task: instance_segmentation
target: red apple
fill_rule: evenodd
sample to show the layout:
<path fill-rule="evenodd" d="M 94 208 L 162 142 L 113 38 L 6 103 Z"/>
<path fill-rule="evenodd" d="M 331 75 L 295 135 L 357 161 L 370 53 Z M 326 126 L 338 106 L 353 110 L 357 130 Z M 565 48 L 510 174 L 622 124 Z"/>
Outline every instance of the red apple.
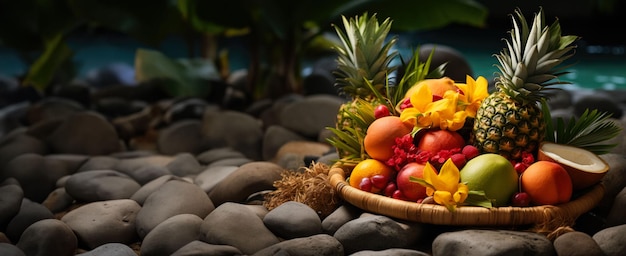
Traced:
<path fill-rule="evenodd" d="M 465 140 L 459 133 L 455 131 L 436 129 L 429 129 L 425 131 L 419 132 L 416 136 L 418 150 L 433 152 L 431 153 L 436 153 L 442 150 L 449 150 L 457 148 L 462 149 L 466 144 Z"/>
<path fill-rule="evenodd" d="M 412 201 L 414 202 L 418 200 L 426 197 L 426 188 L 418 183 L 410 181 L 411 176 L 418 178 L 423 178 L 423 170 L 426 165 L 418 163 L 412 162 L 405 165 L 398 173 L 396 178 L 397 188 L 408 201 Z"/>

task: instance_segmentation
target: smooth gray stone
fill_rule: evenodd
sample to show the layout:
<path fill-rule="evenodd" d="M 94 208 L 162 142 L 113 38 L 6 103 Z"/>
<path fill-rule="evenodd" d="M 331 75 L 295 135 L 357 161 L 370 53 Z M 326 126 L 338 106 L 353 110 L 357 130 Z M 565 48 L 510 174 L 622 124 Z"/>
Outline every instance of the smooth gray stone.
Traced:
<path fill-rule="evenodd" d="M 209 192 L 209 196 L 216 206 L 226 202 L 243 202 L 252 194 L 262 191 L 276 189 L 273 185 L 274 182 L 281 179 L 282 167 L 272 162 L 252 162 L 241 166 L 235 171 L 226 177 Z"/>
<path fill-rule="evenodd" d="M 108 156 L 93 156 L 88 159 L 81 165 L 77 171 L 78 172 L 88 171 L 95 170 L 115 170 L 116 165 L 119 163 L 120 159 L 114 157 Z"/>
<path fill-rule="evenodd" d="M 117 163 L 113 169 L 121 172 L 127 174 L 133 173 L 138 169 L 142 168 L 146 166 L 159 166 L 166 167 L 168 163 L 170 163 L 174 158 L 173 156 L 157 155 L 148 155 L 144 156 L 139 156 L 123 158 Z"/>
<path fill-rule="evenodd" d="M 251 255 L 254 256 L 262 256 L 285 255 L 312 256 L 327 256 L 344 255 L 344 250 L 342 244 L 332 236 L 325 234 L 312 235 L 314 236 L 296 238 L 283 241 L 265 248 Z"/>
<path fill-rule="evenodd" d="M 343 98 L 333 95 L 313 95 L 305 97 L 301 100 L 292 103 L 285 106 L 279 114 L 280 125 L 290 130 L 307 137 L 317 137 L 320 131 L 324 130 L 328 127 L 335 127 L 336 115 L 340 107 L 345 101 Z M 314 109 L 316 111 L 310 111 Z"/>
<path fill-rule="evenodd" d="M 203 219 L 193 214 L 180 214 L 171 217 L 162 222 L 146 235 L 142 242 L 140 254 L 144 256 L 168 256 L 185 245 L 200 238 L 200 227 L 203 221 Z"/>
<path fill-rule="evenodd" d="M 288 201 L 278 206 L 267 213 L 263 219 L 263 223 L 275 234 L 280 237 L 286 239 L 291 239 L 316 235 L 322 233 L 322 227 L 320 218 L 315 211 L 306 204 L 294 201 Z"/>
<path fill-rule="evenodd" d="M 409 225 L 398 222 L 386 216 L 372 214 L 349 221 L 342 226 L 335 232 L 334 236 L 344 247 L 345 253 L 349 254 L 364 250 L 382 250 L 394 248 L 406 248 L 418 242 L 423 232 L 418 224 Z"/>
<path fill-rule="evenodd" d="M 83 111 L 71 115 L 64 120 L 48 137 L 48 141 L 53 153 L 95 155 L 107 155 L 116 152 L 122 151 L 120 140 L 115 129 L 111 123 L 98 113 L 87 111 Z"/>
<path fill-rule="evenodd" d="M 74 203 L 74 199 L 66 192 L 64 187 L 60 187 L 51 192 L 48 196 L 42 203 L 42 205 L 49 209 L 51 212 L 56 213 L 60 212 L 70 207 Z"/>
<path fill-rule="evenodd" d="M 55 219 L 45 219 L 34 223 L 27 228 L 23 233 L 20 239 L 16 245 L 27 255 L 50 256 L 61 256 L 65 255 L 69 256 L 74 255 L 77 248 L 77 238 L 72 229 L 62 221 Z"/>
<path fill-rule="evenodd" d="M 139 183 L 139 184 L 144 185 L 153 180 L 166 175 L 173 175 L 170 171 L 166 166 L 154 165 L 146 165 L 125 173 L 129 175 L 129 176 Z"/>
<path fill-rule="evenodd" d="M 4 230 L 5 227 L 15 215 L 19 212 L 24 196 L 22 188 L 17 184 L 12 184 L 8 181 L 3 181 L 0 185 L 0 230 Z M 11 180 L 16 181 L 15 179 L 11 178 Z"/>
<path fill-rule="evenodd" d="M 543 235 L 536 233 L 524 231 L 496 230 L 483 230 L 472 229 L 442 233 L 435 238 L 432 244 L 432 251 L 433 255 L 466 255 L 470 256 L 505 255 L 542 255 L 551 256 L 556 255 L 552 242 Z"/>
<path fill-rule="evenodd" d="M 229 245 L 237 248 L 245 255 L 254 253 L 262 249 L 280 242 L 280 239 L 273 234 L 264 224 L 262 220 L 252 210 L 241 204 L 228 202 L 221 205 L 216 208 L 204 219 L 200 229 L 204 236 L 199 240 L 212 244 L 218 244 Z"/>
<path fill-rule="evenodd" d="M 219 160 L 233 158 L 246 158 L 244 154 L 229 147 L 220 147 L 218 148 L 210 149 L 205 151 L 201 153 L 196 156 L 197 159 L 201 164 L 206 165 Z"/>
<path fill-rule="evenodd" d="M 97 247 L 92 250 L 82 253 L 75 255 L 86 256 L 137 256 L 137 253 L 133 252 L 135 251 L 127 245 L 122 243 L 107 243 Z"/>
<path fill-rule="evenodd" d="M 202 190 L 208 193 L 210 191 L 219 183 L 226 177 L 235 171 L 240 167 L 236 166 L 215 166 L 213 167 L 208 167 L 194 178 L 194 184 L 198 185 Z"/>
<path fill-rule="evenodd" d="M 24 192 L 24 196 L 32 201 L 40 203 L 47 197 L 49 193 L 56 189 L 56 184 L 57 180 L 64 176 L 70 174 L 65 165 L 62 161 L 54 159 L 49 159 L 37 154 L 28 153 L 17 156 L 13 159 L 5 166 L 4 170 L 1 174 L 0 179 L 10 177 L 12 177 L 18 180 Z"/>
<path fill-rule="evenodd" d="M 202 119 L 202 141 L 205 146 L 209 148 L 213 148 L 230 147 L 242 153 L 248 158 L 255 160 L 261 159 L 261 148 L 263 136 L 262 123 L 256 118 L 242 112 L 231 110 L 226 110 L 222 111 L 206 111 Z"/>
<path fill-rule="evenodd" d="M 241 251 L 233 246 L 227 245 L 220 245 L 210 244 L 197 240 L 189 243 L 174 252 L 171 256 L 226 256 L 243 255 Z"/>
<path fill-rule="evenodd" d="M 137 240 L 136 228 L 136 218 L 141 206 L 134 201 L 129 199 L 118 199 L 116 200 L 102 201 L 86 204 L 69 212 L 61 218 L 77 235 L 81 244 L 84 244 L 88 249 L 92 249 L 108 243 L 121 243 L 128 244 Z"/>
<path fill-rule="evenodd" d="M 269 161 L 273 159 L 281 146 L 290 141 L 298 141 L 307 140 L 306 137 L 284 127 L 279 125 L 270 125 L 265 131 L 264 135 L 262 152 L 263 156 L 263 160 Z"/>
<path fill-rule="evenodd" d="M 553 243 L 554 247 L 556 251 L 557 255 L 582 256 L 601 256 L 605 255 L 602 250 L 593 238 L 589 235 L 585 233 L 577 231 L 573 231 L 561 235 L 556 238 Z"/>
<path fill-rule="evenodd" d="M 326 234 L 334 235 L 337 230 L 346 223 L 354 219 L 358 218 L 363 211 L 355 206 L 348 204 L 341 204 L 338 208 L 325 218 L 322 221 L 322 228 Z"/>
<path fill-rule="evenodd" d="M 49 149 L 43 141 L 31 135 L 26 134 L 15 130 L 16 134 L 8 138 L 0 138 L 3 140 L 0 144 L 0 168 L 4 168 L 7 163 L 18 156 L 25 154 L 29 154 L 44 155 L 49 153 Z"/>
<path fill-rule="evenodd" d="M 202 141 L 198 139 L 201 135 L 202 122 L 199 120 L 194 120 L 189 119 L 185 120 L 182 120 L 175 122 L 161 130 L 157 139 L 157 147 L 159 152 L 166 155 L 175 155 L 175 154 L 188 152 L 194 154 L 200 153 L 203 149 Z"/>
<path fill-rule="evenodd" d="M 615 226 L 603 229 L 594 234 L 592 237 L 596 242 L 604 253 L 608 256 L 612 256 L 625 255 L 626 251 L 626 223 L 621 225 Z"/>
<path fill-rule="evenodd" d="M 254 161 L 250 159 L 245 157 L 240 157 L 242 158 L 233 158 L 223 159 L 215 161 L 208 165 L 208 167 L 221 166 L 241 166 L 248 163 L 253 162 Z"/>
<path fill-rule="evenodd" d="M 19 212 L 12 218 L 7 227 L 5 232 L 7 236 L 11 241 L 15 242 L 19 240 L 24 230 L 34 223 L 41 220 L 46 219 L 53 219 L 54 217 L 53 213 L 48 209 L 42 205 L 38 203 L 32 201 L 26 198 L 23 198 L 20 208 Z"/>
<path fill-rule="evenodd" d="M 166 165 L 167 169 L 173 174 L 180 177 L 190 176 L 194 176 L 201 172 L 204 169 L 192 154 L 188 153 L 180 153 L 175 155 L 174 159 Z"/>
<path fill-rule="evenodd" d="M 349 255 L 350 256 L 431 256 L 428 253 L 415 250 L 398 248 L 396 249 L 388 249 L 379 251 L 367 250 L 357 252 Z"/>
<path fill-rule="evenodd" d="M 195 185 L 186 181 L 170 180 L 162 185 L 148 196 L 137 216 L 137 232 L 142 239 L 153 229 L 158 225 L 167 219 L 173 216 L 186 213 L 193 214 L 203 218 L 216 208 L 205 192 Z"/>
<path fill-rule="evenodd" d="M 606 224 L 605 222 L 606 227 L 610 227 L 615 226 L 626 224 L 626 186 L 616 197 L 606 219 Z"/>
<path fill-rule="evenodd" d="M 91 202 L 121 199 L 129 199 L 136 191 L 140 189 L 140 184 L 125 174 L 114 170 L 93 170 L 76 173 L 70 176 L 67 180 L 65 186 L 66 191 L 70 196 L 78 201 L 87 202 Z"/>
<path fill-rule="evenodd" d="M 131 196 L 131 199 L 134 200 L 141 205 L 143 205 L 148 196 L 162 185 L 171 180 L 176 180 L 185 181 L 181 178 L 176 176 L 169 174 L 171 175 L 164 175 L 149 182 L 145 184 Z"/>
<path fill-rule="evenodd" d="M 7 256 L 26 256 L 26 254 L 20 249 L 15 245 L 8 243 L 0 243 L 0 255 Z"/>

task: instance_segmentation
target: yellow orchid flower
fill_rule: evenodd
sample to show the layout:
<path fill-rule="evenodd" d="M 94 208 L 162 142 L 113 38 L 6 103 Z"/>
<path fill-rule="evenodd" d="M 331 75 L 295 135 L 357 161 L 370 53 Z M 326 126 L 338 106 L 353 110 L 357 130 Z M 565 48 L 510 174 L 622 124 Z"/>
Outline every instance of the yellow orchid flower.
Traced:
<path fill-rule="evenodd" d="M 460 172 L 451 159 L 448 159 L 441 168 L 438 174 L 433 166 L 427 162 L 423 172 L 423 181 L 427 186 L 426 192 L 428 196 L 433 196 L 435 202 L 446 207 L 450 211 L 454 211 L 458 205 L 462 204 L 467 199 L 469 191 L 467 185 L 463 183 L 460 183 Z"/>
<path fill-rule="evenodd" d="M 403 122 L 408 122 L 419 127 L 439 127 L 442 121 L 441 118 L 447 118 L 453 116 L 448 113 L 456 108 L 456 103 L 451 101 L 449 98 L 444 98 L 433 102 L 433 98 L 431 90 L 426 86 L 422 86 L 409 96 L 412 107 L 404 109 L 399 116 Z"/>
<path fill-rule="evenodd" d="M 479 76 L 475 81 L 469 74 L 466 78 L 466 84 L 458 83 L 456 84 L 459 89 L 464 93 L 459 96 L 461 101 L 466 104 L 464 109 L 468 117 L 475 118 L 476 113 L 482 102 L 489 95 L 488 90 L 488 82 L 486 78 Z"/>
<path fill-rule="evenodd" d="M 439 120 L 441 121 L 439 125 L 440 128 L 449 130 L 454 131 L 458 130 L 464 127 L 465 119 L 466 121 L 467 113 L 463 110 L 458 108 L 459 104 L 459 100 L 460 94 L 457 92 L 451 91 L 447 91 L 444 95 L 444 99 L 449 100 L 450 107 L 446 109 L 441 111 L 440 114 L 444 117 Z"/>

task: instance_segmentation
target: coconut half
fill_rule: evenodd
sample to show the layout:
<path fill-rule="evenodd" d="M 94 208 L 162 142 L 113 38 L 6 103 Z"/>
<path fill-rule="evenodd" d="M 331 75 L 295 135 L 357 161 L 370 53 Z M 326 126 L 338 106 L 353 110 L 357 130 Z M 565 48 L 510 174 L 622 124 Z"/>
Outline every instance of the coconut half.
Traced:
<path fill-rule="evenodd" d="M 575 190 L 589 187 L 599 182 L 608 171 L 610 166 L 601 158 L 590 151 L 577 147 L 549 142 L 543 142 L 538 152 L 538 160 L 543 160 L 555 162 L 564 167 L 570 175 L 573 187 Z"/>

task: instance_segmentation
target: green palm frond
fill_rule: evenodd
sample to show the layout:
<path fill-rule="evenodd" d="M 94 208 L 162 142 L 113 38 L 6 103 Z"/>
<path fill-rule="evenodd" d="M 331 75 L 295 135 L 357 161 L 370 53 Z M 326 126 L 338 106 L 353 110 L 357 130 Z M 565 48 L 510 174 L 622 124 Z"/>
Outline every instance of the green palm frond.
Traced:
<path fill-rule="evenodd" d="M 618 144 L 608 143 L 606 142 L 618 136 L 621 132 L 622 128 L 610 119 L 612 115 L 605 112 L 601 112 L 596 109 L 592 110 L 587 109 L 577 121 L 573 116 L 567 123 L 562 118 L 558 118 L 556 124 L 553 123 L 547 106 L 544 101 L 542 104 L 544 116 L 547 124 L 546 129 L 546 141 L 573 146 L 585 149 L 599 155 L 607 153 Z"/>

